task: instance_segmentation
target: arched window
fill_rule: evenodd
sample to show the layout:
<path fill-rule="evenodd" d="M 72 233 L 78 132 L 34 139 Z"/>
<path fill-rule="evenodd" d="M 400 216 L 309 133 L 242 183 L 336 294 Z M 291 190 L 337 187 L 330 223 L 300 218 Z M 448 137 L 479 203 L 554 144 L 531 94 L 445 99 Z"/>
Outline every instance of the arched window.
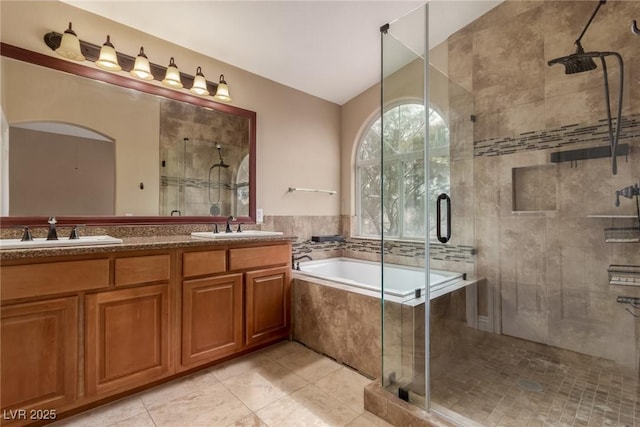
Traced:
<path fill-rule="evenodd" d="M 424 105 L 415 103 L 405 103 L 394 106 L 384 113 L 384 135 L 381 135 L 382 128 L 381 117 L 374 121 L 363 135 L 358 148 L 356 164 L 356 205 L 358 220 L 358 235 L 364 237 L 380 237 L 383 230 L 386 237 L 401 239 L 420 239 L 425 237 L 426 231 L 424 205 L 426 185 L 424 174 L 424 132 L 425 124 Z M 431 236 L 435 238 L 435 204 L 438 194 L 449 191 L 449 130 L 442 116 L 436 110 L 429 108 L 431 186 L 429 192 Z M 381 194 L 381 176 L 384 187 Z M 382 210 L 382 197 L 384 197 L 384 210 Z"/>

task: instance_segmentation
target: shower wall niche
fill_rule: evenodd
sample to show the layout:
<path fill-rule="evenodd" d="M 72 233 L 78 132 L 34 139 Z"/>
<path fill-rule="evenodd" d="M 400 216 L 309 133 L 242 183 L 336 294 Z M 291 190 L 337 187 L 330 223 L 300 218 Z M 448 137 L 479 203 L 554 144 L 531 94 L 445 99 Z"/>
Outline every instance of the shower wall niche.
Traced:
<path fill-rule="evenodd" d="M 512 168 L 512 209 L 514 213 L 556 211 L 557 207 L 557 171 L 555 165 L 536 165 L 534 166 Z"/>

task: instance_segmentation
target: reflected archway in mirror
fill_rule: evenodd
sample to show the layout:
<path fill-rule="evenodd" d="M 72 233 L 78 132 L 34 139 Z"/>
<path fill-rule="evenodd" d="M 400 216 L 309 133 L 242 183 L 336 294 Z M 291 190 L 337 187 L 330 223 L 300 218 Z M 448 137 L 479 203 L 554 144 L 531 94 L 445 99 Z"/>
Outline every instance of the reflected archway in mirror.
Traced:
<path fill-rule="evenodd" d="M 9 216 L 86 215 L 113 215 L 115 211 L 115 147 L 114 140 L 91 130 L 70 124 L 53 122 L 30 122 L 11 125 L 9 129 L 9 177 L 8 188 L 4 189 L 9 193 Z"/>

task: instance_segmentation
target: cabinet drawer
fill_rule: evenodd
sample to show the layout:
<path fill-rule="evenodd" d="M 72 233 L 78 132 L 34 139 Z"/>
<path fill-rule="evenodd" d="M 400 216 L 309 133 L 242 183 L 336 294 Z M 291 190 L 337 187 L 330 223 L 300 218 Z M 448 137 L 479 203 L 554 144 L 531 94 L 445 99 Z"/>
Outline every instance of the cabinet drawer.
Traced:
<path fill-rule="evenodd" d="M 289 263 L 291 255 L 289 245 L 275 245 L 271 246 L 244 248 L 240 248 L 230 249 L 229 254 L 229 258 L 230 270 L 238 270 L 269 266 Z"/>
<path fill-rule="evenodd" d="M 161 281 L 168 281 L 170 277 L 170 257 L 167 253 L 161 255 L 119 258 L 115 260 L 115 285 L 120 286 Z"/>
<path fill-rule="evenodd" d="M 109 259 L 104 259 L 72 261 L 2 267 L 2 274 L 1 299 L 6 300 L 62 293 L 104 288 L 109 287 Z"/>
<path fill-rule="evenodd" d="M 183 277 L 189 277 L 222 273 L 226 271 L 226 250 L 214 250 L 212 251 L 191 252 L 183 254 Z"/>

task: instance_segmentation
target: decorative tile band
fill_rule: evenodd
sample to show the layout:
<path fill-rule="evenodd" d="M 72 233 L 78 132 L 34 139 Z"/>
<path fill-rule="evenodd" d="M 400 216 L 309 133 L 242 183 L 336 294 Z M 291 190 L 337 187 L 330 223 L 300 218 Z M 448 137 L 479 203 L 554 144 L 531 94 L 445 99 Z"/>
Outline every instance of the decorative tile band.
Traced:
<path fill-rule="evenodd" d="M 349 238 L 341 242 L 314 242 L 309 240 L 293 243 L 293 255 L 297 257 L 302 255 L 320 252 L 337 252 L 341 255 L 343 251 L 359 252 L 371 254 L 381 254 L 381 242 L 376 240 Z M 430 243 L 430 258 L 438 260 L 471 263 L 475 262 L 476 249 L 470 246 Z M 388 255 L 403 256 L 414 258 L 417 257 L 424 257 L 425 253 L 424 244 L 419 242 L 395 242 L 387 241 L 384 245 L 384 253 Z"/>
<path fill-rule="evenodd" d="M 180 186 L 180 185 L 193 188 L 205 188 L 210 187 L 211 189 L 215 189 L 219 188 L 231 190 L 243 187 L 248 187 L 249 183 L 245 182 L 234 184 L 218 184 L 214 182 L 210 182 L 208 179 L 194 178 L 186 178 L 161 175 L 160 186 Z"/>
<path fill-rule="evenodd" d="M 609 143 L 609 133 L 607 119 L 603 119 L 592 125 L 582 124 L 572 124 L 553 129 L 526 132 L 514 137 L 492 138 L 478 141 L 474 141 L 474 157 L 484 156 L 488 157 L 511 154 L 516 152 L 556 148 L 578 143 L 593 142 Z M 640 113 L 621 118 L 619 142 L 628 141 L 640 137 Z"/>

